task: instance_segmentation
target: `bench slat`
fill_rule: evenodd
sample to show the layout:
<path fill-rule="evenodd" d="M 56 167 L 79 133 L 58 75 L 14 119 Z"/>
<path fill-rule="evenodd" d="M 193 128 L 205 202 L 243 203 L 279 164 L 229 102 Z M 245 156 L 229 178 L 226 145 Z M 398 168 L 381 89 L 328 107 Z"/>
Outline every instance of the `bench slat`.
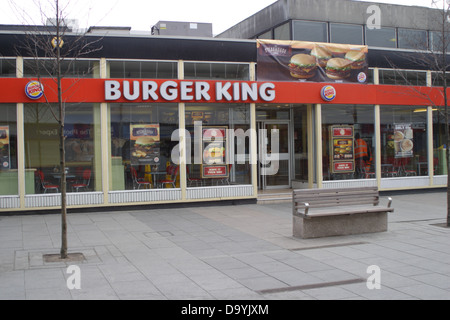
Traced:
<path fill-rule="evenodd" d="M 371 192 L 378 193 L 378 191 L 376 187 L 361 187 L 363 188 L 333 189 L 299 189 L 293 190 L 294 195 L 295 194 L 303 194 L 307 195 L 316 194 L 321 194 L 340 193 L 352 193 L 356 192 L 360 193 L 367 192 Z"/>
<path fill-rule="evenodd" d="M 379 204 L 379 202 L 375 202 L 372 200 L 368 200 L 366 201 L 358 199 L 355 199 L 351 201 L 346 201 L 338 202 L 340 201 L 319 202 L 307 202 L 312 210 L 313 208 L 326 207 L 333 207 L 337 206 L 342 207 L 340 206 L 354 205 L 358 205 L 363 204 L 375 206 Z M 300 203 L 296 203 L 295 206 L 297 208 L 304 208 L 305 206 L 304 204 Z"/>
<path fill-rule="evenodd" d="M 371 196 L 379 196 L 378 192 L 369 191 L 371 192 L 363 191 L 365 192 L 357 192 L 353 191 L 351 192 L 346 192 L 324 193 L 305 194 L 299 193 L 293 193 L 293 199 L 295 200 L 308 198 L 307 199 L 323 198 L 336 197 L 350 197 Z"/>
<path fill-rule="evenodd" d="M 357 214 L 372 213 L 393 212 L 394 210 L 393 208 L 381 207 L 380 207 L 376 209 L 360 209 L 354 210 L 350 209 L 344 211 L 346 212 L 340 211 L 323 212 L 317 213 L 311 212 L 306 216 L 305 216 L 301 213 L 299 214 L 306 218 L 323 217 L 328 216 L 349 215 Z"/>
<path fill-rule="evenodd" d="M 375 202 L 379 200 L 379 196 L 375 195 L 368 196 L 364 195 L 358 196 L 352 195 L 354 196 L 342 196 L 344 197 L 334 196 L 321 197 L 319 198 L 315 197 L 299 199 L 295 199 L 292 201 L 297 202 L 307 202 L 311 203 L 316 202 L 316 203 L 325 202 L 330 202 L 334 201 L 339 202 L 352 201 L 356 199 L 360 199 L 362 201 L 373 201 Z"/>

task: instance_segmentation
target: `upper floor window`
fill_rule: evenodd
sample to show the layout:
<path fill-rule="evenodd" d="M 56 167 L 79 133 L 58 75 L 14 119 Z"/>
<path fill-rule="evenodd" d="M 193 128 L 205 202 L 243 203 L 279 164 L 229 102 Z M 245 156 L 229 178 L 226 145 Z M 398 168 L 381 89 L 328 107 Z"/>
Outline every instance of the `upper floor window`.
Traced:
<path fill-rule="evenodd" d="M 427 43 L 428 42 L 427 35 L 427 31 L 423 30 L 404 29 L 398 28 L 398 48 L 421 50 L 426 50 L 428 46 Z"/>
<path fill-rule="evenodd" d="M 0 57 L 0 77 L 15 77 L 16 75 L 16 60 L 11 58 L 12 59 L 7 58 L 1 59 Z"/>
<path fill-rule="evenodd" d="M 109 78 L 154 79 L 178 79 L 178 71 L 177 62 L 163 61 L 130 61 L 109 60 Z"/>
<path fill-rule="evenodd" d="M 396 28 L 389 28 L 385 27 L 380 29 L 372 29 L 366 28 L 366 44 L 370 46 L 379 47 L 396 48 Z"/>
<path fill-rule="evenodd" d="M 272 30 L 268 31 L 258 36 L 257 39 L 270 39 L 274 38 L 272 36 Z"/>
<path fill-rule="evenodd" d="M 427 73 L 424 71 L 406 70 L 384 69 L 379 69 L 379 83 L 382 84 L 398 85 L 417 86 L 427 86 Z"/>
<path fill-rule="evenodd" d="M 345 24 L 337 23 L 330 23 L 330 42 L 333 43 L 349 44 L 360 45 L 364 44 L 363 33 L 363 27 L 360 25 Z"/>
<path fill-rule="evenodd" d="M 277 40 L 289 40 L 291 39 L 290 24 L 289 22 L 275 28 L 274 31 L 274 39 Z"/>
<path fill-rule="evenodd" d="M 249 64 L 216 63 L 193 62 L 186 62 L 184 65 L 184 73 L 185 79 L 203 79 L 226 80 L 249 80 Z"/>
<path fill-rule="evenodd" d="M 446 46 L 446 51 L 450 53 L 450 36 L 448 33 L 444 33 L 444 37 L 442 36 L 442 32 L 432 31 L 430 31 L 430 40 L 429 38 L 430 45 L 430 49 L 435 52 L 443 52 L 444 46 Z"/>
<path fill-rule="evenodd" d="M 322 42 L 328 42 L 328 30 L 327 32 L 328 27 L 326 22 L 304 21 L 297 21 L 299 20 L 293 22 L 293 40 L 303 41 Z"/>
<path fill-rule="evenodd" d="M 99 62 L 94 60 L 85 60 L 65 59 L 61 61 L 61 73 L 63 77 L 82 78 L 89 78 L 98 77 L 99 73 Z M 40 77 L 44 78 L 55 77 L 57 74 L 57 68 L 56 59 L 35 59 L 24 59 L 24 77 Z"/>

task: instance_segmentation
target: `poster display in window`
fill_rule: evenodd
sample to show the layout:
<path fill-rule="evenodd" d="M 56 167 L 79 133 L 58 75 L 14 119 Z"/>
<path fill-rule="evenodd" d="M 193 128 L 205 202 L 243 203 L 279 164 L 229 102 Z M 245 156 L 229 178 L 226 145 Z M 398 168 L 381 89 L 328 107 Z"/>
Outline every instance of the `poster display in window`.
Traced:
<path fill-rule="evenodd" d="M 368 46 L 362 45 L 339 44 L 315 42 L 297 41 L 265 40 L 257 40 L 258 64 L 257 77 L 259 81 L 284 81 L 357 83 L 366 84 L 368 79 L 368 64 L 367 60 Z"/>
<path fill-rule="evenodd" d="M 224 178 L 229 176 L 229 171 L 226 163 L 227 157 L 227 144 L 226 135 L 228 127 L 223 126 L 221 127 L 203 127 L 202 134 L 202 172 L 202 178 Z"/>
<path fill-rule="evenodd" d="M 131 165 L 155 165 L 159 164 L 160 158 L 160 124 L 136 124 L 130 125 L 131 157 Z"/>
<path fill-rule="evenodd" d="M 395 158 L 410 158 L 414 156 L 414 150 L 413 152 L 414 144 L 414 140 L 412 124 L 410 123 L 403 123 L 401 124 L 394 124 L 394 132 L 393 134 Z"/>
<path fill-rule="evenodd" d="M 330 157 L 331 167 L 332 173 L 351 173 L 355 172 L 354 140 L 354 128 L 351 124 L 347 126 L 330 126 L 330 151 L 331 149 Z"/>
<path fill-rule="evenodd" d="M 10 153 L 10 133 L 9 126 L 0 126 L 0 159 L 1 163 L 0 170 L 8 170 L 11 168 Z"/>

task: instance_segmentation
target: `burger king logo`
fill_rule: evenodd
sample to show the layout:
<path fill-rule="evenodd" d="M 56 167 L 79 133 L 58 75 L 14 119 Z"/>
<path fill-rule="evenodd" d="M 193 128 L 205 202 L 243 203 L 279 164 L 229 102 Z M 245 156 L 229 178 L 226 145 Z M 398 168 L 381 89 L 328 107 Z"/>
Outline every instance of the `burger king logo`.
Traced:
<path fill-rule="evenodd" d="M 323 100 L 329 102 L 333 101 L 336 97 L 336 90 L 333 86 L 329 85 L 326 86 L 321 89 L 321 96 Z"/>
<path fill-rule="evenodd" d="M 367 78 L 367 76 L 364 72 L 360 72 L 357 77 L 358 81 L 358 82 L 362 83 L 366 82 Z"/>
<path fill-rule="evenodd" d="M 38 99 L 42 97 L 44 93 L 43 86 L 40 82 L 36 81 L 31 81 L 26 85 L 25 90 L 25 92 L 27 97 L 34 100 Z"/>

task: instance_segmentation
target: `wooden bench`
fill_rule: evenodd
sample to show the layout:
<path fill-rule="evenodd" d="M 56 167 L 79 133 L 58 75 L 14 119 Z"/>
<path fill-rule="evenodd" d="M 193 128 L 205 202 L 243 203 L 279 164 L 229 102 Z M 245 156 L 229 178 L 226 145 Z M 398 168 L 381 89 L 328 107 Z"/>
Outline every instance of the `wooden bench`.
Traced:
<path fill-rule="evenodd" d="M 302 189 L 293 191 L 293 233 L 294 237 L 307 238 L 314 238 L 367 233 L 382 232 L 387 231 L 388 221 L 387 213 L 395 211 L 392 207 L 392 199 L 388 197 L 388 204 L 385 206 L 380 205 L 379 193 L 377 188 L 369 187 L 362 188 L 340 189 Z"/>

